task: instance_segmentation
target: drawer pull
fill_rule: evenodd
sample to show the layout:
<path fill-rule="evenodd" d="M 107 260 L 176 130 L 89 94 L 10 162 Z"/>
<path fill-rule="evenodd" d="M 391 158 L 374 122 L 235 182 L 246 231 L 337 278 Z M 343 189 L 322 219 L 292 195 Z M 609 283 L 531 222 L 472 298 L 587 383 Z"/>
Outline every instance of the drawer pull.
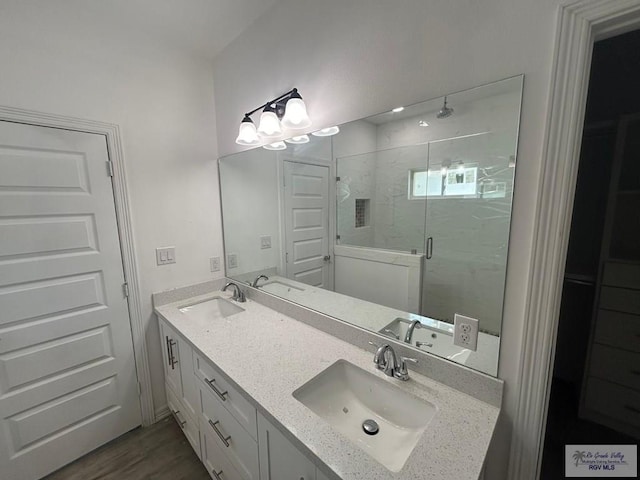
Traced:
<path fill-rule="evenodd" d="M 178 413 L 180 413 L 180 411 L 176 411 L 170 410 L 172 415 L 176 421 L 180 426 L 183 430 L 186 423 L 186 419 L 185 421 L 181 421 L 178 416 Z"/>
<path fill-rule="evenodd" d="M 640 415 L 640 409 L 637 408 L 633 406 L 628 405 L 624 405 L 624 408 L 630 411 L 635 413 L 639 413 Z"/>
<path fill-rule="evenodd" d="M 230 445 L 229 441 L 232 437 L 230 436 L 225 437 L 222 433 L 217 427 L 216 425 L 220 423 L 219 421 L 213 422 L 209 418 L 208 422 L 213 429 L 219 437 L 226 447 L 230 447 Z"/>
<path fill-rule="evenodd" d="M 175 365 L 179 362 L 178 361 L 175 356 L 173 349 L 177 342 L 173 339 L 169 339 L 168 341 L 169 349 L 170 365 L 172 369 L 175 369 Z"/>
<path fill-rule="evenodd" d="M 222 478 L 223 470 L 219 470 L 221 471 L 217 472 L 214 470 L 212 470 L 212 473 L 216 479 L 217 480 L 225 480 Z"/>
<path fill-rule="evenodd" d="M 210 387 L 218 396 L 222 401 L 226 401 L 225 397 L 228 393 L 228 391 L 220 392 L 222 391 L 218 390 L 216 386 L 214 386 L 215 379 L 209 380 L 205 378 L 205 381 Z"/>

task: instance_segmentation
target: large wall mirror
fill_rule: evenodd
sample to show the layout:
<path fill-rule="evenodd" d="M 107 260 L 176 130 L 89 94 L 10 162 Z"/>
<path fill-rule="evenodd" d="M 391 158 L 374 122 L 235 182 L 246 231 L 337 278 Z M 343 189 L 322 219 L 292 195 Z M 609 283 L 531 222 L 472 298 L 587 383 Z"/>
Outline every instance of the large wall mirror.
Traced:
<path fill-rule="evenodd" d="M 293 139 L 284 150 L 270 150 L 260 147 L 219 159 L 227 276 L 273 294 L 420 349 L 493 375 L 497 373 L 505 280 L 523 79 L 519 76 L 344 124 L 331 130 Z M 478 319 L 480 330 L 476 350 L 454 345 L 453 325 L 456 314 Z"/>

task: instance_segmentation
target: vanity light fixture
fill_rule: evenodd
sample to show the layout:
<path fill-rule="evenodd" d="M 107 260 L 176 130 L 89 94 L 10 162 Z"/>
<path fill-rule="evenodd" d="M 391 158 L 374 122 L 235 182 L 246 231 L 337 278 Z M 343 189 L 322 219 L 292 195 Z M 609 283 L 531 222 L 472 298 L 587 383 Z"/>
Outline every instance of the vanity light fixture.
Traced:
<path fill-rule="evenodd" d="M 284 150 L 286 149 L 286 145 L 283 141 L 280 141 L 269 144 L 263 146 L 264 149 L 276 151 Z"/>
<path fill-rule="evenodd" d="M 327 127 L 312 133 L 312 135 L 319 137 L 323 137 L 330 136 L 334 135 L 340 132 L 340 130 L 338 126 L 333 126 L 331 127 Z"/>
<path fill-rule="evenodd" d="M 306 106 L 298 90 L 294 88 L 288 92 L 264 104 L 245 114 L 240 126 L 236 143 L 243 145 L 254 145 L 260 142 L 260 138 L 271 139 L 283 136 L 283 127 L 292 130 L 299 130 L 311 126 L 311 121 L 307 113 Z M 261 109 L 262 111 L 257 130 L 251 116 Z"/>
<path fill-rule="evenodd" d="M 404 109 L 404 107 L 402 106 L 398 107 L 397 107 L 391 110 L 392 113 L 398 113 L 403 111 Z"/>
<path fill-rule="evenodd" d="M 295 136 L 288 139 L 285 139 L 286 142 L 292 144 L 304 144 L 309 142 L 310 140 L 309 136 L 305 134 L 306 135 Z"/>
<path fill-rule="evenodd" d="M 260 120 L 258 128 L 258 134 L 266 138 L 273 138 L 278 136 L 282 134 L 282 128 L 279 120 L 276 114 L 275 108 L 270 105 L 266 105 L 260 117 Z"/>
<path fill-rule="evenodd" d="M 246 114 L 240 125 L 239 133 L 235 143 L 242 145 L 255 145 L 259 143 L 259 139 L 255 124 L 253 122 L 249 116 Z"/>

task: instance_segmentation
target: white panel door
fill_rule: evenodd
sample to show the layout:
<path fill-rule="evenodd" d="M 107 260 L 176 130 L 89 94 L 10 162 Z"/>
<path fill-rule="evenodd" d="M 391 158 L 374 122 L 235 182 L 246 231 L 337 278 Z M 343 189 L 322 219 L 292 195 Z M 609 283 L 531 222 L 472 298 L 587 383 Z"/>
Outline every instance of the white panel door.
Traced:
<path fill-rule="evenodd" d="M 141 418 L 128 309 L 122 286 L 124 279 L 111 179 L 107 169 L 107 149 L 105 136 L 0 121 L 0 476 L 4 480 L 29 480 L 39 478 L 141 424 Z"/>
<path fill-rule="evenodd" d="M 286 274 L 288 278 L 317 287 L 332 289 L 329 272 L 329 200 L 328 167 L 284 161 L 284 183 L 286 263 Z"/>

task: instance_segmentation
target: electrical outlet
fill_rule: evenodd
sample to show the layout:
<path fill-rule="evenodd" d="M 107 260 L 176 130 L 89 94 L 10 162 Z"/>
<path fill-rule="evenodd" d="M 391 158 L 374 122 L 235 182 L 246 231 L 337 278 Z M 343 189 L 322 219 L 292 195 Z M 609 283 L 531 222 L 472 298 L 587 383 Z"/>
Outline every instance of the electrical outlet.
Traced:
<path fill-rule="evenodd" d="M 212 272 L 216 272 L 220 271 L 221 266 L 220 265 L 220 257 L 216 256 L 217 257 L 211 257 L 210 260 L 210 271 Z"/>
<path fill-rule="evenodd" d="M 238 259 L 237 254 L 228 254 L 227 257 L 227 267 L 230 269 L 237 268 L 238 266 Z"/>
<path fill-rule="evenodd" d="M 270 249 L 271 247 L 271 236 L 269 235 L 265 235 L 260 237 L 261 247 L 261 249 Z"/>
<path fill-rule="evenodd" d="M 175 256 L 175 247 L 160 247 L 156 249 L 156 261 L 158 266 L 163 265 L 176 263 Z"/>
<path fill-rule="evenodd" d="M 462 315 L 456 313 L 454 317 L 454 345 L 475 351 L 477 350 L 477 342 L 479 325 L 479 321 L 476 319 Z"/>

